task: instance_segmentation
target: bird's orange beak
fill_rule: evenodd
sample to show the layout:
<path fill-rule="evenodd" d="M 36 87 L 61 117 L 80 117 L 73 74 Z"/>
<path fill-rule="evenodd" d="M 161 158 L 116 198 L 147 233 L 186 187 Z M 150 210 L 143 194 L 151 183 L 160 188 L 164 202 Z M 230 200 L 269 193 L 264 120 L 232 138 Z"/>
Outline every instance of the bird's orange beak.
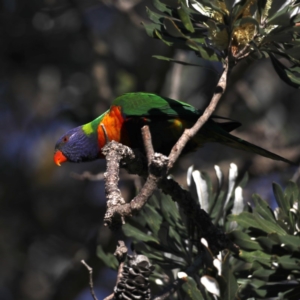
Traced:
<path fill-rule="evenodd" d="M 67 161 L 68 160 L 66 156 L 59 150 L 56 150 L 55 154 L 54 155 L 54 161 L 57 166 L 61 166 L 61 163 L 63 163 Z"/>

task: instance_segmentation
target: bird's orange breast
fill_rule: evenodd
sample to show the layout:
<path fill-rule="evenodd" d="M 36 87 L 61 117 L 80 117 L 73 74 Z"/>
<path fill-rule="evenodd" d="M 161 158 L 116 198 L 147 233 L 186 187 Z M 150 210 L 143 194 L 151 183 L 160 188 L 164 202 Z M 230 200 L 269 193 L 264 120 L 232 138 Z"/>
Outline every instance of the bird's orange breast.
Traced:
<path fill-rule="evenodd" d="M 125 138 L 124 135 L 123 124 L 125 120 L 124 119 L 121 112 L 121 108 L 118 106 L 112 106 L 109 111 L 104 117 L 97 129 L 99 148 L 101 149 L 107 143 L 105 142 L 112 141 L 112 140 L 123 143 Z M 107 139 L 105 135 L 105 134 L 105 130 L 107 134 Z"/>

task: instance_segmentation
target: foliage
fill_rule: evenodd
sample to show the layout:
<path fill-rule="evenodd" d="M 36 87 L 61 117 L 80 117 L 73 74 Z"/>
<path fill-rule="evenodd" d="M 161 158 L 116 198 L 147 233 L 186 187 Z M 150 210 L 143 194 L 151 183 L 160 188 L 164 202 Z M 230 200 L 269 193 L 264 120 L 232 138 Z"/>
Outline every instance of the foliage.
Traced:
<path fill-rule="evenodd" d="M 228 221 L 237 221 L 238 227 L 230 233 L 231 238 L 240 246 L 240 252 L 239 259 L 245 261 L 245 264 L 238 266 L 237 261 L 235 262 L 236 266 L 235 273 L 239 279 L 241 286 L 240 294 L 244 297 L 249 294 L 255 297 L 264 298 L 277 297 L 276 299 L 300 299 L 300 289 L 299 285 L 300 279 L 300 217 L 299 202 L 300 190 L 294 182 L 290 182 L 284 192 L 277 184 L 273 184 L 273 190 L 278 206 L 274 211 L 268 206 L 268 204 L 257 195 L 253 195 L 254 208 L 249 211 L 245 211 L 238 215 L 233 215 L 229 216 Z"/>
<path fill-rule="evenodd" d="M 255 297 L 262 299 L 273 297 L 277 299 L 299 299 L 300 263 L 300 241 L 299 237 L 300 223 L 299 197 L 300 191 L 294 182 L 290 182 L 284 192 L 277 184 L 273 185 L 274 193 L 278 206 L 274 211 L 257 195 L 253 196 L 253 207 L 249 204 L 245 206 L 242 195 L 242 188 L 248 179 L 246 174 L 241 181 L 237 181 L 238 174 L 236 165 L 231 164 L 227 189 L 223 190 L 223 175 L 218 166 L 215 167 L 218 180 L 218 186 L 217 191 L 213 192 L 211 180 L 206 174 L 190 168 L 187 175 L 187 183 L 192 193 L 196 194 L 201 207 L 208 212 L 215 224 L 227 231 L 229 236 L 240 249 L 238 256 L 234 256 L 226 250 L 215 257 L 211 253 L 206 241 L 202 239 L 200 248 L 191 242 L 189 227 L 188 216 L 184 216 L 178 207 L 169 196 L 163 195 L 153 196 L 140 213 L 124 226 L 123 230 L 126 236 L 131 238 L 134 251 L 147 256 L 155 266 L 154 274 L 150 277 L 153 292 L 160 293 L 176 281 L 180 281 L 181 287 L 170 299 L 225 299 L 248 299 Z M 101 251 L 101 258 L 106 261 L 105 256 Z"/>
<path fill-rule="evenodd" d="M 153 0 L 154 5 L 158 12 L 147 9 L 148 15 L 152 22 L 144 25 L 147 32 L 151 37 L 159 39 L 169 46 L 181 49 L 193 50 L 196 54 L 204 59 L 212 61 L 222 61 L 228 56 L 233 64 L 246 57 L 253 59 L 258 59 L 269 56 L 276 71 L 283 81 L 295 87 L 300 87 L 300 58 L 299 54 L 300 36 L 300 16 L 299 12 L 300 4 L 298 0 L 286 0 L 279 8 L 275 0 L 247 0 L 235 1 L 234 5 L 230 1 L 222 0 L 185 0 Z M 171 60 L 160 56 L 156 58 Z"/>

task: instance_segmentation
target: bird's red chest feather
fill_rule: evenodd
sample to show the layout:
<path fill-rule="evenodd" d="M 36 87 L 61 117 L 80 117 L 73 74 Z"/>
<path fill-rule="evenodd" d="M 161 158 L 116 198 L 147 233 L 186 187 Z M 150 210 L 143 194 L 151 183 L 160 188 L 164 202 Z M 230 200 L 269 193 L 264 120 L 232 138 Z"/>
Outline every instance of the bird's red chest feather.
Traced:
<path fill-rule="evenodd" d="M 104 125 L 109 141 L 113 141 L 112 140 L 123 143 L 123 144 L 127 144 L 127 134 L 125 134 L 123 124 L 125 121 L 124 117 L 122 115 L 121 111 L 121 107 L 117 106 L 112 106 L 99 125 L 97 130 L 99 147 L 101 149 L 106 143 L 106 138 L 104 132 L 104 130 L 101 124 Z"/>

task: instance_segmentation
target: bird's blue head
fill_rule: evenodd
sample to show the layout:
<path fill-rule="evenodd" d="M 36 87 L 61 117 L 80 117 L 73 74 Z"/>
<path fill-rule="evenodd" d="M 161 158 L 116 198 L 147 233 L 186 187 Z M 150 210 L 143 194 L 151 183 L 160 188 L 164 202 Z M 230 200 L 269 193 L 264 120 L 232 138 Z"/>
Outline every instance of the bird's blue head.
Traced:
<path fill-rule="evenodd" d="M 71 162 L 76 162 L 91 161 L 97 159 L 99 155 L 99 149 L 98 144 L 97 133 L 95 132 L 87 134 L 83 131 L 82 126 L 80 126 L 70 130 L 60 138 L 57 142 L 55 146 L 54 162 L 59 166 L 64 162 L 68 161 Z"/>

